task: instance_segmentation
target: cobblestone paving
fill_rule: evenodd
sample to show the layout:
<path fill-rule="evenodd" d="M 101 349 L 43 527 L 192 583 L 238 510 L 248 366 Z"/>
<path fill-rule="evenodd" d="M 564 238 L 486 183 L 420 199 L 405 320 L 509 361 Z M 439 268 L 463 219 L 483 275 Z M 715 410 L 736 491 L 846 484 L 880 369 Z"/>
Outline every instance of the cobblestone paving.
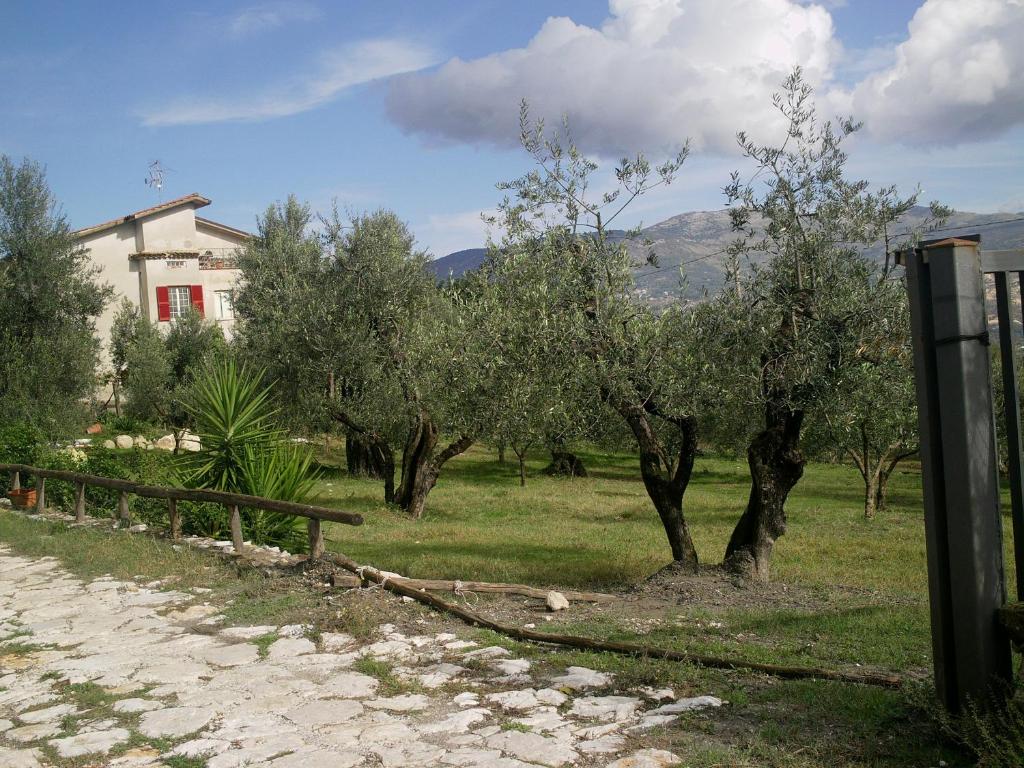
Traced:
<path fill-rule="evenodd" d="M 68 574 L 54 558 L 25 559 L 0 546 L 0 767 L 25 768 L 51 765 L 133 767 L 185 764 L 214 767 L 323 768 L 431 766 L 506 768 L 573 765 L 642 768 L 679 764 L 677 756 L 657 749 L 642 749 L 644 732 L 675 720 L 682 712 L 721 705 L 713 696 L 676 700 L 671 690 L 617 693 L 610 675 L 575 666 L 545 679 L 532 676 L 529 659 L 516 659 L 501 647 L 483 647 L 450 634 L 406 636 L 388 625 L 379 627 L 379 639 L 361 644 L 343 634 L 323 634 L 312 641 L 303 626 L 218 628 L 217 608 L 201 602 L 201 596 L 101 578 L 86 583 Z M 356 670 L 369 668 L 362 656 L 387 662 L 405 690 L 385 692 L 377 678 Z"/>

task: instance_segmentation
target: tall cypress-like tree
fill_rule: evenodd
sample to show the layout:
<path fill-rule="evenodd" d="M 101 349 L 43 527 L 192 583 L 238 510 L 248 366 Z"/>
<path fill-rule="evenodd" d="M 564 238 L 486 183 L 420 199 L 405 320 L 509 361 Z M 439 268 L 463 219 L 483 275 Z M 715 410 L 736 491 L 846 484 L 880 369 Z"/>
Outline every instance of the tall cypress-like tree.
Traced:
<path fill-rule="evenodd" d="M 98 281 L 98 270 L 90 264 L 85 251 L 76 244 L 70 228 L 48 187 L 42 167 L 28 159 L 17 164 L 6 156 L 0 156 L 0 350 L 0 420 L 29 422 L 53 436 L 69 433 L 86 415 L 85 403 L 95 390 L 100 344 L 95 334 L 95 322 L 112 295 L 112 289 Z"/>

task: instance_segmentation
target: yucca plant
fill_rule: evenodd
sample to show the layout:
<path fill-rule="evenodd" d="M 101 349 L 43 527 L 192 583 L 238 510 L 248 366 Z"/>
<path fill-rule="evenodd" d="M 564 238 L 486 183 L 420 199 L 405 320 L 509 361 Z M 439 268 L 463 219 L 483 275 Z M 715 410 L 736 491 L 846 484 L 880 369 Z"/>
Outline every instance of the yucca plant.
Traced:
<path fill-rule="evenodd" d="M 302 503 L 310 500 L 320 472 L 314 466 L 312 453 L 307 449 L 285 443 L 278 443 L 268 450 L 247 449 L 241 469 L 243 481 L 248 493 L 264 497 Z M 281 546 L 291 551 L 297 551 L 306 545 L 304 521 L 293 516 L 261 510 L 248 510 L 246 514 L 247 530 L 253 541 Z"/>
<path fill-rule="evenodd" d="M 317 478 L 311 453 L 288 443 L 285 432 L 277 426 L 274 419 L 278 411 L 272 400 L 270 388 L 262 385 L 263 371 L 251 371 L 229 359 L 213 364 L 196 380 L 184 405 L 194 421 L 202 450 L 184 458 L 189 468 L 187 475 L 192 486 L 298 502 L 307 501 L 312 494 Z M 260 510 L 242 510 L 243 529 L 247 537 L 256 543 L 298 551 L 305 546 L 302 521 L 290 515 Z"/>
<path fill-rule="evenodd" d="M 190 483 L 196 486 L 231 492 L 246 493 L 242 468 L 247 454 L 268 450 L 283 438 L 273 419 L 277 412 L 272 402 L 270 388 L 260 386 L 264 371 L 253 372 L 229 359 L 211 365 L 195 381 L 183 405 L 196 424 L 196 430 L 201 442 L 202 449 L 188 458 Z"/>

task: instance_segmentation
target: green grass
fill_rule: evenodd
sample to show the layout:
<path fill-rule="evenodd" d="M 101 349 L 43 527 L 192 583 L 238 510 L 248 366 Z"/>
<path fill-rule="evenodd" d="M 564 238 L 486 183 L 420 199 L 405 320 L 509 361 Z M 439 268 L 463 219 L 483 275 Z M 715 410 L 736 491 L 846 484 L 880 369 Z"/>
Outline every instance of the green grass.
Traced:
<path fill-rule="evenodd" d="M 436 488 L 431 492 L 425 517 L 417 522 L 382 503 L 382 487 L 379 481 L 349 478 L 342 472 L 330 472 L 319 485 L 320 502 L 365 514 L 365 524 L 359 528 L 330 523 L 327 535 L 330 545 L 360 560 L 418 577 L 501 580 L 580 587 L 603 587 L 636 583 L 670 561 L 662 527 L 640 481 L 636 456 L 590 452 L 581 454 L 592 476 L 584 479 L 550 478 L 539 473 L 547 458 L 538 454 L 529 460 L 531 475 L 525 488 L 519 488 L 514 465 L 497 463 L 493 451 L 477 446 L 446 464 Z M 856 470 L 846 466 L 810 464 L 788 502 L 789 529 L 775 549 L 772 578 L 812 586 L 833 587 L 840 572 L 842 585 L 866 590 L 881 589 L 922 597 L 927 591 L 919 474 L 899 471 L 891 481 L 890 508 L 872 522 L 862 518 L 862 488 Z M 742 460 L 699 457 L 684 509 L 702 563 L 719 563 L 733 527 L 747 500 L 750 477 Z M 324 461 L 341 461 L 333 454 Z"/>
<path fill-rule="evenodd" d="M 722 581 L 725 594 L 685 596 L 647 592 L 645 599 L 599 610 L 576 606 L 537 627 L 772 663 L 856 669 L 858 665 L 896 670 L 910 681 L 901 691 L 807 680 L 792 681 L 663 661 L 524 645 L 487 631 L 467 629 L 465 635 L 533 660 L 538 675 L 578 665 L 616 673 L 616 688 L 671 686 L 679 696 L 712 694 L 731 702 L 713 715 L 689 713 L 675 726 L 645 732 L 642 745 L 671 749 L 692 766 L 870 766 L 967 765 L 965 756 L 946 743 L 932 716 L 927 583 L 919 476 L 913 466 L 893 477 L 889 508 L 872 521 L 863 520 L 859 476 L 850 467 L 811 464 L 789 500 L 789 530 L 776 546 L 770 590 L 735 588 Z M 327 526 L 328 545 L 366 563 L 412 576 L 499 581 L 593 589 L 629 588 L 664 566 L 669 559 L 662 529 L 638 477 L 636 456 L 583 453 L 591 478 L 557 479 L 538 474 L 547 456 L 531 456 L 529 485 L 520 489 L 514 465 L 496 463 L 493 453 L 477 447 L 446 465 L 423 520 L 415 521 L 381 504 L 381 483 L 329 471 L 320 485 L 320 502 L 365 514 L 363 527 Z M 146 537 L 76 529 L 0 512 L 0 538 L 24 555 L 55 555 L 80 576 L 173 578 L 172 587 L 209 586 L 231 624 L 312 623 L 316 631 L 349 631 L 359 637 L 371 637 L 393 604 L 353 592 L 324 609 L 314 589 L 296 579 L 267 577 L 217 558 Z M 703 563 L 717 563 L 749 491 L 746 467 L 740 460 L 701 457 L 686 499 L 686 514 Z M 353 667 L 380 680 L 382 696 L 407 692 L 417 687 L 395 675 L 389 663 L 363 657 Z M 481 595 L 473 605 L 486 614 L 491 600 Z M 406 619 L 420 607 L 397 604 Z M 537 621 L 528 611 L 516 622 Z"/>
<path fill-rule="evenodd" d="M 422 687 L 414 681 L 396 675 L 391 664 L 386 661 L 366 656 L 360 656 L 352 665 L 353 670 L 377 679 L 380 683 L 378 694 L 387 697 L 422 691 Z"/>

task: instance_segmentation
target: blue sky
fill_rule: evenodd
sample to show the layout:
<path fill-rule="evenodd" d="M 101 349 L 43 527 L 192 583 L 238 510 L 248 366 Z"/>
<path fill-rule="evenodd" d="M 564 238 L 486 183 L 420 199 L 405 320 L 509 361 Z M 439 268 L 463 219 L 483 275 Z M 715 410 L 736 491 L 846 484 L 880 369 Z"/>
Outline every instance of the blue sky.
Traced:
<path fill-rule="evenodd" d="M 482 243 L 485 233 L 478 215 L 501 199 L 493 184 L 528 170 L 527 158 L 514 145 L 518 99 L 525 97 L 549 120 L 567 112 L 584 149 L 611 166 L 619 152 L 643 150 L 657 158 L 690 137 L 696 150 L 676 184 L 636 206 L 631 222 L 651 223 L 686 210 L 720 208 L 729 170 L 742 165 L 732 148 L 732 134 L 742 128 L 768 139 L 777 128 L 768 109 L 770 91 L 794 62 L 805 66 L 824 112 L 853 110 L 867 125 L 851 149 L 852 170 L 878 184 L 895 183 L 969 211 L 1024 210 L 1024 53 L 1024 4 L 1019 0 L 834 0 L 817 4 L 792 0 L 636 0 L 328 2 L 324 0 L 221 3 L 17 2 L 0 3 L 0 152 L 45 163 L 51 185 L 74 227 L 84 226 L 151 205 L 159 198 L 142 183 L 151 159 L 169 167 L 162 199 L 196 191 L 213 199 L 208 216 L 249 230 L 267 204 L 293 193 L 323 211 L 335 198 L 343 209 L 393 208 L 436 255 Z"/>

